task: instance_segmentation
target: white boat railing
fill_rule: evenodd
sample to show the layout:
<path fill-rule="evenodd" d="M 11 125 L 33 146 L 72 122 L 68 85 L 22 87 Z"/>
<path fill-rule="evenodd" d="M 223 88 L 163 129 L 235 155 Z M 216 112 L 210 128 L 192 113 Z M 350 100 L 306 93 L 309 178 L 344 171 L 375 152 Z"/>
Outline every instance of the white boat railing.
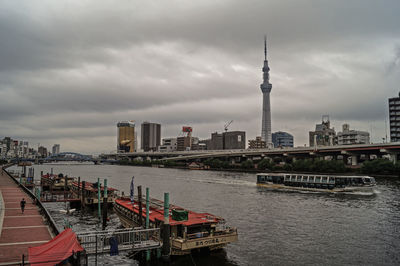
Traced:
<path fill-rule="evenodd" d="M 76 233 L 78 239 L 81 245 L 86 251 L 88 255 L 94 254 L 105 253 L 110 252 L 111 248 L 111 242 L 118 243 L 118 251 L 131 250 L 136 251 L 154 249 L 162 247 L 159 228 L 152 228 L 150 229 L 119 229 L 107 231 L 98 231 L 80 232 Z"/>

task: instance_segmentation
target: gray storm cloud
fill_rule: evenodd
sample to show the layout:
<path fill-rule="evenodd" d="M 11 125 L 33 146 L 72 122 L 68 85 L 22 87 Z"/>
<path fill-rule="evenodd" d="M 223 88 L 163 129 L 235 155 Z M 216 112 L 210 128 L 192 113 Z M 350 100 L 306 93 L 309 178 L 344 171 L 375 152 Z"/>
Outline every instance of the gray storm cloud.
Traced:
<path fill-rule="evenodd" d="M 333 125 L 338 129 L 344 121 L 359 129 L 372 131 L 372 141 L 380 141 L 385 132 L 385 119 L 387 115 L 387 98 L 397 95 L 399 80 L 400 19 L 397 13 L 400 8 L 399 1 L 303 1 L 145 1 L 120 1 L 117 6 L 114 1 L 3 1 L 0 7 L 0 137 L 7 136 L 46 144 L 61 143 L 65 150 L 85 152 L 101 152 L 115 150 L 116 122 L 120 120 L 136 120 L 139 127 L 144 120 L 162 123 L 163 137 L 177 136 L 182 125 L 192 125 L 196 136 L 207 138 L 211 132 L 221 131 L 227 121 L 234 120 L 231 130 L 245 130 L 248 138 L 253 138 L 261 132 L 261 71 L 263 56 L 263 35 L 268 33 L 268 53 L 273 89 L 271 95 L 273 131 L 283 130 L 294 134 L 296 145 L 308 144 L 308 131 L 312 130 L 323 114 L 329 114 Z"/>

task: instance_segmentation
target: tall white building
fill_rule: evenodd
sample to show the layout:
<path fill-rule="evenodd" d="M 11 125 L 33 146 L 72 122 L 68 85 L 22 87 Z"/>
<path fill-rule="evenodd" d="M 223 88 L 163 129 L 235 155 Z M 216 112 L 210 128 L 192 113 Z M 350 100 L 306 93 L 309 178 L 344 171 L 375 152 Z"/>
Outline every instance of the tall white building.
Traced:
<path fill-rule="evenodd" d="M 166 139 L 162 139 L 162 145 L 158 147 L 158 151 L 162 152 L 166 152 L 177 151 L 177 138 L 164 138 Z"/>
<path fill-rule="evenodd" d="M 263 94 L 263 98 L 262 121 L 262 126 L 261 137 L 263 141 L 265 141 L 268 148 L 272 148 L 273 146 L 272 142 L 271 123 L 270 93 L 272 89 L 272 85 L 269 81 L 269 71 L 270 69 L 268 65 L 267 55 L 267 51 L 266 36 L 264 42 L 264 54 L 265 56 L 263 70 L 262 68 L 263 74 L 263 82 L 260 86 L 261 90 Z"/>
<path fill-rule="evenodd" d="M 337 141 L 338 145 L 342 145 L 361 144 L 369 144 L 370 142 L 370 136 L 368 132 L 364 131 L 350 130 L 350 128 L 349 124 L 343 124 L 342 128 L 343 130 L 342 132 L 338 132 L 337 137 Z"/>

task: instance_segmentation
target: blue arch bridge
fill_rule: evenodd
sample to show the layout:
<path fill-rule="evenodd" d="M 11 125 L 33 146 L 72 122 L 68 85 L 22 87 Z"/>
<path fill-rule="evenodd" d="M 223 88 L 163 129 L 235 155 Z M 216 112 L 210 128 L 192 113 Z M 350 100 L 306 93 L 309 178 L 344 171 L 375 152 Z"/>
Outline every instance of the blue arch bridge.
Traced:
<path fill-rule="evenodd" d="M 65 161 L 78 161 L 82 162 L 86 161 L 97 162 L 97 159 L 95 159 L 91 156 L 73 152 L 60 152 L 62 153 L 54 154 L 53 154 L 43 159 L 42 158 L 43 162 Z"/>

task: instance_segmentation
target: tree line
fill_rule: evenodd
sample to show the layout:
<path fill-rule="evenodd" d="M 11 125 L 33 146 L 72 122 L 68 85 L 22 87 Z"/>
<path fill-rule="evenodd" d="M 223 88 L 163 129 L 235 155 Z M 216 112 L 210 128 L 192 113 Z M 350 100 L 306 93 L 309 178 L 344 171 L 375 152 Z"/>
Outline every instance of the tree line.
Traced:
<path fill-rule="evenodd" d="M 271 171 L 276 172 L 283 171 L 288 172 L 292 171 L 297 172 L 333 173 L 338 173 L 353 172 L 365 174 L 397 175 L 400 175 L 400 163 L 395 164 L 387 159 L 378 159 L 362 162 L 360 169 L 352 169 L 347 167 L 342 160 L 320 160 L 302 159 L 283 164 L 269 159 L 264 159 L 256 163 L 249 159 L 244 161 L 239 164 L 232 164 L 227 160 L 216 159 L 209 158 L 202 163 L 211 169 L 220 170 L 233 170 L 256 171 Z M 165 167 L 185 167 L 188 165 L 184 162 L 168 161 L 160 161 L 156 160 L 152 161 L 146 160 L 129 160 L 125 159 L 118 162 L 122 165 L 143 166 L 162 165 Z"/>

